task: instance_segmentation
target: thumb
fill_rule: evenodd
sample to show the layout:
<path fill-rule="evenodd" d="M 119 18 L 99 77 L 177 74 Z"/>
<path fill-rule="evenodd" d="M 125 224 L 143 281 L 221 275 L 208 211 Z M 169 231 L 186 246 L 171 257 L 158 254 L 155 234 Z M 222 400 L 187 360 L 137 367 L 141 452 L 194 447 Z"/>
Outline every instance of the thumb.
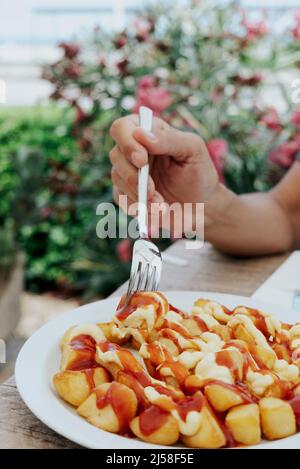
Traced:
<path fill-rule="evenodd" d="M 203 154 L 204 151 L 208 156 L 208 153 L 206 147 L 200 136 L 190 132 L 183 132 L 170 126 L 159 118 L 159 124 L 155 124 L 151 133 L 149 133 L 138 127 L 135 129 L 133 134 L 135 139 L 148 150 L 149 154 L 161 156 L 171 156 L 179 162 L 191 162 L 199 158 L 199 154 Z"/>

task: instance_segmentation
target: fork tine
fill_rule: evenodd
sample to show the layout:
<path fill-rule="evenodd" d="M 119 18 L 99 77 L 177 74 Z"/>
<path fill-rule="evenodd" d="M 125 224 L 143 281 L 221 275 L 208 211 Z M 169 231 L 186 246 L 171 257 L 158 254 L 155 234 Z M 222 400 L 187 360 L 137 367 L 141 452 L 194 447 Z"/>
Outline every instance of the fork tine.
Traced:
<path fill-rule="evenodd" d="M 151 291 L 152 282 L 152 278 L 153 272 L 152 266 L 149 265 L 149 268 L 147 280 L 145 286 L 145 291 Z"/>
<path fill-rule="evenodd" d="M 136 275 L 136 270 L 132 272 L 131 272 L 128 285 L 126 297 L 126 301 L 128 301 L 133 291 L 134 283 L 135 285 Z"/>
<path fill-rule="evenodd" d="M 140 288 L 140 290 L 144 291 L 146 290 L 146 286 L 149 276 L 150 263 L 146 263 L 146 265 L 142 274 L 141 273 L 142 277 Z"/>
<path fill-rule="evenodd" d="M 143 262 L 139 261 L 137 269 L 137 273 L 136 277 L 137 279 L 137 283 L 134 289 L 135 292 L 139 292 L 143 277 L 144 273 L 144 270 L 142 268 L 142 263 Z"/>
<path fill-rule="evenodd" d="M 149 290 L 151 291 L 155 291 L 156 279 L 156 266 L 153 266 L 151 273 L 149 284 Z"/>
<path fill-rule="evenodd" d="M 144 291 L 148 291 L 152 289 L 150 288 L 148 287 L 151 286 L 150 280 L 151 281 L 152 270 L 150 265 L 148 262 L 147 267 L 147 275 L 144 288 Z"/>
<path fill-rule="evenodd" d="M 153 291 L 157 291 L 158 287 L 158 282 L 159 282 L 157 274 L 157 268 L 155 265 L 154 268 L 155 273 L 154 278 Z"/>

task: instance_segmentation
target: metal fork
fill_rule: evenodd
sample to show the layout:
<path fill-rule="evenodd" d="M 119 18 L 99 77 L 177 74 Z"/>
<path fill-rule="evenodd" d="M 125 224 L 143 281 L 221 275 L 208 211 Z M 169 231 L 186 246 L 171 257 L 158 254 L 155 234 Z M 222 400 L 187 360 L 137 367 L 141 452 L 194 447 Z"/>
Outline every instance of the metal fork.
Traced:
<path fill-rule="evenodd" d="M 132 293 L 142 291 L 157 291 L 162 267 L 162 259 L 160 251 L 156 245 L 148 239 L 147 195 L 148 188 L 149 164 L 147 164 L 138 171 L 138 221 L 139 239 L 134 242 L 133 253 L 130 276 L 126 298 L 126 303 L 128 302 Z M 146 131 L 151 132 L 153 115 L 152 111 L 149 108 L 141 106 L 139 110 L 140 127 Z"/>

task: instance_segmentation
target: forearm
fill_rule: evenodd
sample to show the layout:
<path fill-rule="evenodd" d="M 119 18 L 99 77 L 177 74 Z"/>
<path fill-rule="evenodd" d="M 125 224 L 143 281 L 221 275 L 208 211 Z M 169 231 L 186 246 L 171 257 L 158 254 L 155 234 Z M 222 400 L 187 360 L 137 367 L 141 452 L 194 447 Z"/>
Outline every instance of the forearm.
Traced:
<path fill-rule="evenodd" d="M 256 255 L 277 253 L 289 250 L 294 247 L 294 236 L 293 227 L 289 216 L 281 206 L 271 192 L 265 193 L 257 193 L 238 196 L 230 191 L 222 185 L 219 185 L 218 189 L 210 201 L 205 204 L 205 240 L 209 241 L 219 249 L 230 254 L 251 256 Z"/>

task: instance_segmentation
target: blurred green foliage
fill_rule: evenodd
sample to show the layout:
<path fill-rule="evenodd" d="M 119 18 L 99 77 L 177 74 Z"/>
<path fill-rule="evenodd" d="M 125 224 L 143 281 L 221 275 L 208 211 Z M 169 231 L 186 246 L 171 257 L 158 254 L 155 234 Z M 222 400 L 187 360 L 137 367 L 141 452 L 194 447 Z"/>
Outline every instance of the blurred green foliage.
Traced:
<path fill-rule="evenodd" d="M 111 200 L 108 163 L 99 165 L 94 159 L 83 158 L 76 142 L 72 136 L 73 109 L 60 109 L 57 105 L 46 107 L 6 109 L 0 112 L 0 235 L 1 250 L 0 263 L 1 268 L 8 268 L 13 259 L 17 249 L 22 249 L 26 256 L 26 285 L 31 291 L 58 290 L 66 294 L 79 294 L 89 298 L 109 292 L 123 281 L 128 273 L 128 264 L 119 262 L 116 252 L 117 240 L 101 240 L 96 237 L 96 207 L 100 202 Z"/>

